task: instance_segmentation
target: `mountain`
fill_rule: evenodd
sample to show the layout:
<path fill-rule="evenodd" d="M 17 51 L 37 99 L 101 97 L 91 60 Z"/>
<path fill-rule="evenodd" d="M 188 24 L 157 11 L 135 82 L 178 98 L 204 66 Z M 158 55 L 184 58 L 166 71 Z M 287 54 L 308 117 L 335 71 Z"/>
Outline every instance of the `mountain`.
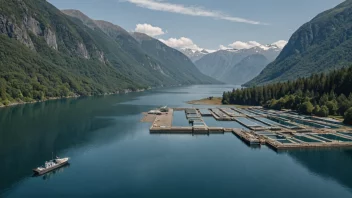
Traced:
<path fill-rule="evenodd" d="M 202 73 L 212 77 L 216 79 L 221 80 L 222 76 L 226 73 L 226 71 L 231 69 L 232 65 L 233 66 L 249 55 L 251 54 L 249 53 L 243 52 L 243 53 L 237 50 L 220 50 L 213 53 L 206 55 L 202 58 L 194 63 L 197 67 Z"/>
<path fill-rule="evenodd" d="M 178 50 L 181 52 L 191 59 L 192 62 L 195 62 L 200 59 L 204 56 L 210 53 L 206 50 L 205 49 L 201 50 L 196 50 L 187 48 L 183 48 Z"/>
<path fill-rule="evenodd" d="M 86 22 L 88 17 L 83 16 L 83 14 L 76 10 L 62 10 L 63 13 L 80 20 L 85 24 L 90 24 L 94 23 L 97 27 L 110 37 L 120 44 L 121 47 L 130 54 L 135 54 L 137 58 L 136 59 L 143 64 L 147 61 L 153 60 L 155 63 L 152 68 L 156 74 L 161 74 L 160 78 L 174 85 L 185 84 L 210 83 L 216 81 L 200 73 L 193 63 L 183 54 L 176 50 L 167 46 L 158 40 L 141 33 L 130 33 L 119 26 L 106 21 L 96 20 L 89 19 L 93 22 Z"/>
<path fill-rule="evenodd" d="M 79 11 L 71 10 L 63 10 L 62 12 L 81 21 L 86 24 L 90 24 L 94 23 L 99 29 L 112 38 L 122 46 L 122 48 L 130 54 L 143 54 L 143 56 L 138 55 L 137 60 L 143 63 L 146 56 L 150 60 L 156 61 L 156 65 L 152 68 L 161 73 L 163 79 L 176 85 L 183 84 L 190 84 L 203 83 L 216 82 L 216 81 L 200 73 L 198 69 L 195 66 L 185 55 L 174 49 L 169 47 L 160 41 L 149 36 L 138 32 L 130 33 L 120 27 L 109 22 L 98 20 L 90 20 L 93 22 L 86 22 L 88 17 L 83 17 Z"/>
<path fill-rule="evenodd" d="M 191 60 L 182 53 L 175 49 L 169 47 L 162 42 L 147 35 L 142 33 L 135 32 L 131 34 L 140 44 L 141 48 L 145 50 L 149 55 L 157 60 L 162 64 L 167 66 L 164 71 L 167 76 L 175 74 L 182 73 L 183 75 L 178 77 L 183 81 L 192 84 L 199 82 L 214 82 L 214 80 L 208 76 L 200 73 Z M 170 77 L 176 77 L 175 75 Z"/>
<path fill-rule="evenodd" d="M 130 33 L 119 26 L 106 21 L 90 19 L 83 14 L 76 10 L 62 10 L 63 13 L 80 20 L 85 24 L 94 24 L 106 34 L 117 42 L 129 54 L 136 55 L 136 60 L 143 64 L 148 61 L 155 61 L 155 65 L 151 66 L 153 70 L 162 75 L 160 79 L 164 80 L 173 85 L 186 84 L 209 83 L 218 82 L 200 73 L 198 69 L 195 66 L 185 55 L 174 49 L 169 47 L 158 40 L 141 33 Z"/>
<path fill-rule="evenodd" d="M 224 77 L 229 75 L 233 67 L 239 63 L 245 58 L 251 55 L 256 54 L 260 54 L 266 57 L 269 62 L 274 60 L 280 52 L 282 50 L 278 46 L 274 45 L 261 45 L 263 46 L 258 46 L 248 49 L 243 49 L 239 50 L 235 49 L 220 50 L 206 55 L 199 60 L 195 62 L 198 69 L 203 73 L 218 80 L 225 82 Z M 261 68 L 261 64 L 257 66 Z M 237 75 L 236 73 L 232 75 Z M 247 71 L 242 71 L 245 72 Z"/>
<path fill-rule="evenodd" d="M 295 79 L 299 77 L 305 77 L 315 73 L 326 72 L 347 66 L 352 64 L 352 58 L 351 54 L 352 50 L 352 0 L 347 0 L 339 5 L 318 15 L 309 22 L 301 26 L 291 37 L 289 41 L 275 61 L 268 65 L 257 77 L 245 84 L 247 86 Z"/>
<path fill-rule="evenodd" d="M 253 54 L 248 56 L 242 60 L 237 64 L 227 73 L 223 76 L 223 80 L 222 81 L 230 84 L 234 84 L 241 85 L 246 82 L 249 80 L 247 79 L 252 79 L 258 75 L 270 61 L 263 55 L 261 54 Z"/>
<path fill-rule="evenodd" d="M 119 27 L 107 22 L 93 20 L 77 10 L 69 10 L 62 12 L 44 0 L 0 0 L 0 105 L 17 102 L 39 100 L 56 97 L 62 97 L 80 95 L 89 95 L 120 92 L 120 91 L 141 89 L 149 87 L 168 86 L 195 83 L 199 84 L 217 82 L 200 73 L 193 64 L 188 64 L 194 75 L 189 75 L 187 70 L 177 69 L 170 69 L 170 65 L 180 67 L 173 62 L 167 63 L 155 58 L 144 50 L 139 42 L 126 31 Z M 178 58 L 189 60 L 186 56 L 182 56 L 177 52 Z M 164 56 L 172 56 L 171 60 L 175 61 L 175 55 L 171 53 Z"/>

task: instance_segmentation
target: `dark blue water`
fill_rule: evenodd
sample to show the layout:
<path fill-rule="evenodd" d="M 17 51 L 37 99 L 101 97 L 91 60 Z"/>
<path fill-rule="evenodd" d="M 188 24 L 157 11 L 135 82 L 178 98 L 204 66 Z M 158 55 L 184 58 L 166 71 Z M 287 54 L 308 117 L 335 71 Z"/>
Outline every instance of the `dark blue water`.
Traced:
<path fill-rule="evenodd" d="M 306 142 L 310 143 L 308 142 L 314 143 L 318 143 L 322 141 L 318 141 L 314 139 L 309 138 L 305 136 L 294 136 L 295 138 L 302 141 Z"/>
<path fill-rule="evenodd" d="M 173 114 L 172 126 L 183 126 L 181 127 L 188 126 L 192 126 L 189 122 L 187 118 L 186 119 L 185 111 L 174 111 Z"/>
<path fill-rule="evenodd" d="M 254 123 L 260 126 L 264 127 L 268 127 L 270 125 L 267 125 L 254 119 L 250 118 L 247 119 Z"/>
<path fill-rule="evenodd" d="M 255 118 L 264 122 L 272 125 L 273 126 L 277 126 L 281 124 L 278 123 L 273 121 L 266 118 L 258 117 Z"/>
<path fill-rule="evenodd" d="M 218 121 L 213 117 L 203 117 L 203 119 L 207 126 L 212 127 L 216 127 L 233 128 L 240 128 L 247 129 L 247 128 L 238 123 L 239 122 L 233 121 Z"/>
<path fill-rule="evenodd" d="M 62 100 L 0 109 L 0 197 L 127 197 L 138 198 L 193 197 L 214 198 L 230 197 L 293 198 L 300 197 L 339 198 L 352 197 L 352 150 L 341 149 L 335 150 L 308 150 L 284 152 L 278 153 L 263 145 L 260 149 L 252 149 L 232 134 L 203 136 L 181 135 L 149 135 L 150 123 L 140 123 L 141 113 L 163 105 L 178 107 L 187 105 L 183 102 L 210 96 L 220 96 L 224 90 L 232 90 L 231 86 L 191 86 L 186 87 L 155 90 L 146 92 L 123 95 Z M 71 165 L 42 177 L 32 177 L 31 169 L 50 159 L 52 151 L 59 156 L 71 156 Z"/>

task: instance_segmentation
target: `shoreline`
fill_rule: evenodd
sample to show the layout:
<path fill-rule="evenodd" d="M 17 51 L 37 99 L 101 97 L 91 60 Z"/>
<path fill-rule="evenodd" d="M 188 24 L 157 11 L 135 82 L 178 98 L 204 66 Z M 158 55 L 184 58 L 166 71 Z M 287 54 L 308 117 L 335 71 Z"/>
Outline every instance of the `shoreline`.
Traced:
<path fill-rule="evenodd" d="M 209 97 L 207 98 L 203 98 L 203 99 L 187 101 L 186 103 L 188 104 L 195 105 L 201 105 L 218 106 L 234 106 L 240 108 L 244 108 L 251 107 L 248 105 L 240 105 L 222 104 L 222 97 Z"/>
<path fill-rule="evenodd" d="M 210 97 L 201 99 L 197 100 L 193 100 L 185 102 L 188 104 L 197 105 L 223 105 L 222 102 L 222 98 L 220 97 Z"/>
<path fill-rule="evenodd" d="M 149 90 L 160 88 L 167 88 L 163 86 L 158 86 L 160 87 L 150 87 L 142 89 L 138 89 L 134 91 L 131 89 L 126 89 L 112 93 L 107 93 L 96 95 L 78 95 L 62 97 L 53 97 L 42 100 L 37 101 L 25 102 L 14 102 L 7 105 L 0 104 L 0 109 L 3 108 L 15 106 L 19 105 L 30 104 L 39 103 L 48 101 L 53 100 L 67 99 L 72 98 L 89 97 L 93 96 L 97 96 L 116 95 L 121 94 L 134 93 L 143 92 Z M 181 85 L 171 86 L 166 86 L 169 87 L 175 87 L 188 86 L 192 86 L 190 85 L 183 85 L 179 84 Z M 188 103 L 193 101 L 191 101 L 187 102 L 186 103 L 190 104 L 192 103 Z M 207 84 L 210 85 L 215 85 L 213 84 Z M 205 84 L 200 84 L 203 85 L 207 85 Z M 192 85 L 196 85 L 198 84 L 194 84 Z M 221 98 L 220 96 L 219 98 Z M 221 103 L 220 105 L 222 105 Z"/>
<path fill-rule="evenodd" d="M 121 94 L 134 93 L 143 92 L 151 89 L 147 88 L 149 89 L 138 89 L 134 91 L 133 91 L 130 89 L 125 89 L 125 90 L 114 93 L 107 93 L 96 95 L 86 95 L 88 96 L 82 95 L 78 95 L 62 97 L 51 97 L 43 100 L 27 102 L 14 102 L 7 105 L 0 105 L 0 109 L 2 108 L 11 107 L 19 105 L 32 104 L 44 102 L 54 100 L 66 99 L 75 98 L 77 99 L 83 97 L 100 96 L 116 95 Z"/>
<path fill-rule="evenodd" d="M 0 108 L 4 108 L 9 107 L 20 105 L 29 104 L 39 103 L 48 101 L 53 100 L 67 99 L 72 98 L 78 98 L 83 96 L 68 96 L 66 97 L 56 97 L 48 98 L 44 100 L 35 101 L 27 102 L 14 102 L 7 105 L 0 105 Z"/>

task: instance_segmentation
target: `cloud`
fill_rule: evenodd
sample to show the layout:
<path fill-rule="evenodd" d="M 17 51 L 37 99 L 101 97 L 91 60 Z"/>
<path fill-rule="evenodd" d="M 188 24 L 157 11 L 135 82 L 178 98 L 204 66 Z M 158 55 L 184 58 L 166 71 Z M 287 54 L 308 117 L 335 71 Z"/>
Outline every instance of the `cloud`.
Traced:
<path fill-rule="evenodd" d="M 212 53 L 217 51 L 218 50 L 208 49 L 203 49 L 205 50 L 209 53 Z"/>
<path fill-rule="evenodd" d="M 230 47 L 236 49 L 249 49 L 254 47 L 261 46 L 261 44 L 255 41 L 244 42 L 240 41 L 235 41 L 234 43 L 227 45 Z"/>
<path fill-rule="evenodd" d="M 179 38 L 170 38 L 166 40 L 162 39 L 159 39 L 160 41 L 164 43 L 170 47 L 178 49 L 183 49 L 187 48 L 188 49 L 200 51 L 205 50 L 210 53 L 217 51 L 217 50 L 201 48 L 193 42 L 190 38 L 185 37 L 181 37 Z"/>
<path fill-rule="evenodd" d="M 219 50 L 227 50 L 232 48 L 228 47 L 227 47 L 223 45 L 220 45 L 219 48 Z"/>
<path fill-rule="evenodd" d="M 162 30 L 163 29 L 159 27 L 155 27 L 149 24 L 145 24 L 147 23 L 143 24 L 137 24 L 135 30 L 137 32 L 144 33 L 150 36 L 157 36 L 165 34 L 166 33 Z"/>
<path fill-rule="evenodd" d="M 288 42 L 284 40 L 280 40 L 278 41 L 273 43 L 273 45 L 275 45 L 279 47 L 281 49 L 285 48 L 284 47 L 284 45 L 285 47 Z"/>
<path fill-rule="evenodd" d="M 186 48 L 196 50 L 203 50 L 197 46 L 190 38 L 182 37 L 178 39 L 176 38 L 170 38 L 167 40 L 159 39 L 160 41 L 164 43 L 170 47 L 175 48 Z"/>
<path fill-rule="evenodd" d="M 221 12 L 217 11 L 206 10 L 206 9 L 196 6 L 185 6 L 187 5 L 169 3 L 162 0 L 119 0 L 123 2 L 128 2 L 136 5 L 140 7 L 145 8 L 152 10 L 175 13 L 180 14 L 194 16 L 209 17 L 211 18 L 225 20 L 233 22 L 244 23 L 256 25 L 260 24 L 265 25 L 265 23 L 261 23 L 261 22 L 243 18 L 230 16 Z"/>
<path fill-rule="evenodd" d="M 227 47 L 223 45 L 220 45 L 220 49 L 223 50 L 231 48 L 234 49 L 249 49 L 255 47 L 259 47 L 265 50 L 268 50 L 269 48 L 269 46 L 268 45 L 264 45 L 256 41 L 250 41 L 246 42 L 240 41 L 236 41 L 231 44 L 227 45 L 229 46 Z M 284 40 L 280 40 L 271 44 L 272 45 L 276 45 L 278 48 L 283 49 L 283 48 L 287 43 L 288 42 Z"/>

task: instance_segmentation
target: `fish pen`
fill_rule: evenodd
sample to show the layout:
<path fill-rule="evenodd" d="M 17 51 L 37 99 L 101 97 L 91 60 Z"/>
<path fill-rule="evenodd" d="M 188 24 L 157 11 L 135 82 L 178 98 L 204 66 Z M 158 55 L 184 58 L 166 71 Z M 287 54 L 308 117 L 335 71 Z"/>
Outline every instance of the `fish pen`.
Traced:
<path fill-rule="evenodd" d="M 234 117 L 243 116 L 241 114 L 235 111 L 230 108 L 221 108 L 220 110 L 226 114 L 232 117 Z"/>
<path fill-rule="evenodd" d="M 201 115 L 201 116 L 205 117 L 206 116 L 212 116 L 211 112 L 207 109 L 198 109 L 198 110 Z"/>
<path fill-rule="evenodd" d="M 170 108 L 168 112 L 163 112 L 159 115 L 150 115 L 145 112 L 143 116 L 149 116 L 148 119 L 141 120 L 154 120 L 150 130 L 150 134 L 188 134 L 197 135 L 222 134 L 227 132 L 231 132 L 248 144 L 265 144 L 277 150 L 284 149 L 307 148 L 334 147 L 352 147 L 352 131 L 345 126 L 339 130 L 334 130 L 334 128 L 328 128 L 324 125 L 319 123 L 320 120 L 315 121 L 306 116 L 302 116 L 291 112 L 257 109 L 247 109 L 249 110 L 238 109 L 239 112 L 230 108 L 217 108 L 205 109 L 183 108 L 177 108 L 177 110 Z M 259 115 L 252 117 L 249 113 L 254 114 L 254 111 L 259 112 L 263 112 L 263 116 Z M 300 124 L 310 126 L 306 128 Z M 336 126 L 336 124 L 329 123 L 328 125 L 332 125 Z M 237 117 L 231 117 L 235 115 L 242 115 Z M 204 117 L 201 115 L 209 115 L 213 115 Z"/>
<path fill-rule="evenodd" d="M 242 109 L 236 108 L 232 108 L 233 110 L 238 112 L 247 116 L 257 116 L 257 115 Z"/>
<path fill-rule="evenodd" d="M 339 136 L 335 134 L 316 134 L 316 136 L 322 137 L 326 139 L 333 140 L 331 141 L 346 142 L 352 142 L 352 139 L 347 138 L 340 136 Z"/>
<path fill-rule="evenodd" d="M 235 120 L 244 126 L 252 130 L 256 131 L 260 130 L 264 130 L 268 128 L 266 127 L 264 127 L 257 123 L 253 121 L 248 119 L 249 118 L 239 117 L 237 118 L 235 118 Z"/>
<path fill-rule="evenodd" d="M 215 118 L 218 120 L 231 120 L 231 116 L 230 118 L 229 116 L 218 109 L 216 108 L 211 108 L 213 109 L 209 109 L 217 116 Z"/>
<path fill-rule="evenodd" d="M 291 129 L 305 129 L 305 127 L 298 125 L 295 124 L 286 119 L 274 116 L 268 116 L 267 118 L 280 124 L 286 128 Z"/>
<path fill-rule="evenodd" d="M 318 143 L 323 141 L 319 140 L 318 140 L 314 138 L 303 135 L 297 135 L 293 136 L 294 138 L 299 140 L 303 142 L 310 143 Z"/>

